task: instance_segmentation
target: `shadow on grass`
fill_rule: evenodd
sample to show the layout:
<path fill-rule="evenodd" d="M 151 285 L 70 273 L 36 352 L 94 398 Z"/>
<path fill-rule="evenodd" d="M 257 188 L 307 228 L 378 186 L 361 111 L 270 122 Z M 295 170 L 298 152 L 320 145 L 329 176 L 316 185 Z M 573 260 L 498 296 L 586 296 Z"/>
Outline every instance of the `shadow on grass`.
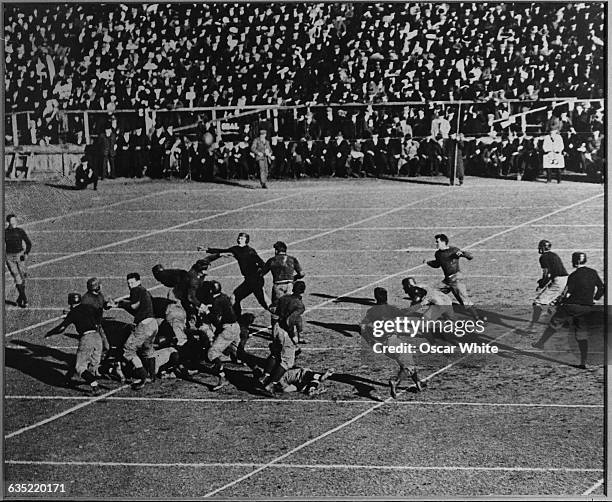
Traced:
<path fill-rule="evenodd" d="M 344 296 L 339 296 L 339 297 L 332 295 L 320 293 L 313 293 L 310 295 L 320 298 L 332 299 L 335 300 L 331 303 L 350 303 L 362 305 L 372 306 L 376 304 L 373 298 L 352 297 Z"/>
<path fill-rule="evenodd" d="M 354 337 L 353 333 L 360 334 L 360 329 L 358 324 L 338 323 L 328 323 L 316 321 L 307 321 L 307 323 L 312 325 L 317 326 L 335 331 L 346 337 Z"/>
<path fill-rule="evenodd" d="M 7 367 L 15 369 L 46 384 L 57 387 L 65 387 L 65 375 L 69 368 L 75 364 L 75 356 L 47 346 L 34 344 L 29 342 L 19 340 L 15 340 L 5 347 L 5 363 Z M 10 345 L 20 347 L 15 349 Z"/>
<path fill-rule="evenodd" d="M 426 177 L 426 179 L 416 177 L 399 177 L 383 176 L 379 176 L 379 179 L 398 182 L 417 184 L 426 185 L 449 186 L 449 181 L 446 180 L 442 181 L 443 180 L 438 181 L 433 179 L 427 179 L 431 177 Z"/>

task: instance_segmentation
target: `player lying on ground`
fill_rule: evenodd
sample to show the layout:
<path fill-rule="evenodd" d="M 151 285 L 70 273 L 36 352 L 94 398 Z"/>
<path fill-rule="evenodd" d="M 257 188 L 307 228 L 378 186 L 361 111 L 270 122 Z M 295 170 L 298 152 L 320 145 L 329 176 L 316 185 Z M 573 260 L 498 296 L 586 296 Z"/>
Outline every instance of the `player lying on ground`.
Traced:
<path fill-rule="evenodd" d="M 69 293 L 68 300 L 70 310 L 63 321 L 57 326 L 46 333 L 45 338 L 63 333 L 69 325 L 74 324 L 79 336 L 79 340 L 74 367 L 67 372 L 65 385 L 70 387 L 73 375 L 77 375 L 88 383 L 92 392 L 97 391 L 98 386 L 97 377 L 103 351 L 108 350 L 108 345 L 104 345 L 105 339 L 103 340 L 98 329 L 96 308 L 90 305 L 81 304 L 81 295 L 77 293 Z"/>
<path fill-rule="evenodd" d="M 258 254 L 256 250 L 249 246 L 250 237 L 247 233 L 241 232 L 238 236 L 236 245 L 226 249 L 216 248 L 209 248 L 205 251 L 210 254 L 219 254 L 223 256 L 233 256 L 237 261 L 244 280 L 233 292 L 232 299 L 236 315 L 240 316 L 242 312 L 241 307 L 241 301 L 253 294 L 264 309 L 269 311 L 270 300 L 264 292 L 264 286 L 265 282 L 262 273 L 265 264 Z M 202 250 L 203 246 L 199 246 L 197 250 Z"/>
<path fill-rule="evenodd" d="M 293 291 L 291 295 L 286 295 L 280 298 L 274 313 L 278 316 L 278 320 L 273 329 L 273 341 L 270 345 L 270 354 L 266 362 L 262 375 L 258 380 L 259 385 L 269 394 L 274 392 L 276 386 L 285 372 L 294 366 L 300 333 L 302 329 L 302 315 L 305 311 L 305 307 L 302 301 L 302 296 L 305 291 L 305 283 L 301 281 L 296 281 L 293 286 Z"/>
<path fill-rule="evenodd" d="M 597 272 L 593 269 L 585 266 L 587 261 L 587 255 L 583 252 L 573 252 L 572 257 L 572 265 L 577 269 L 568 276 L 566 287 L 560 297 L 556 311 L 551 318 L 547 327 L 539 340 L 533 344 L 533 348 L 544 349 L 544 345 L 564 324 L 569 322 L 570 328 L 574 333 L 580 352 L 580 369 L 586 369 L 588 350 L 588 337 L 591 327 L 592 317 L 597 311 L 593 303 L 602 298 L 604 293 L 604 285 Z"/>
<path fill-rule="evenodd" d="M 444 274 L 444 278 L 437 287 L 443 294 L 452 293 L 460 304 L 466 306 L 469 311 L 476 321 L 481 319 L 473 305 L 468 293 L 459 265 L 459 259 L 463 257 L 469 260 L 473 259 L 473 255 L 454 246 L 449 246 L 449 238 L 444 234 L 436 234 L 435 239 L 437 249 L 434 260 L 422 261 L 433 268 L 442 268 Z"/>
<path fill-rule="evenodd" d="M 278 382 L 277 387 L 282 393 L 300 392 L 308 396 L 313 396 L 321 394 L 327 391 L 321 384 L 333 375 L 335 370 L 331 368 L 322 373 L 314 371 L 308 368 L 295 367 L 286 371 Z"/>
<path fill-rule="evenodd" d="M 530 333 L 536 330 L 535 325 L 538 321 L 545 307 L 552 306 L 564 290 L 567 284 L 568 274 L 560 257 L 555 253 L 551 251 L 552 243 L 547 240 L 541 240 L 538 245 L 538 250 L 540 254 L 539 262 L 542 269 L 542 277 L 538 280 L 537 293 L 533 303 L 533 309 L 531 321 L 527 329 Z"/>
<path fill-rule="evenodd" d="M 373 347 L 376 343 L 381 343 L 386 346 L 398 346 L 407 340 L 402 341 L 396 333 L 386 333 L 381 337 L 374 337 L 374 323 L 403 318 L 407 315 L 407 312 L 395 306 L 388 304 L 388 295 L 386 289 L 378 287 L 374 289 L 375 306 L 370 308 L 363 319 L 360 323 L 360 334 L 369 345 Z M 389 379 L 389 383 L 391 396 L 395 399 L 397 396 L 397 389 L 405 375 L 409 376 L 415 384 L 417 392 L 421 391 L 425 385 L 419 378 L 412 355 L 408 353 L 393 353 L 385 352 L 385 355 L 396 362 L 399 366 L 399 370 L 396 377 Z"/>

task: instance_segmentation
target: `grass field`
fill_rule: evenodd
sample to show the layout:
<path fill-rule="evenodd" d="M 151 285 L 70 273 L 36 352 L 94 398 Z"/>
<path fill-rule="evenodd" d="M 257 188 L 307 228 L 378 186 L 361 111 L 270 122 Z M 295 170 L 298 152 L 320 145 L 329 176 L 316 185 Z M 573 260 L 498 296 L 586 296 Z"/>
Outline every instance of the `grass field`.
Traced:
<path fill-rule="evenodd" d="M 531 301 L 539 273 L 537 241 L 547 237 L 569 268 L 571 251 L 586 250 L 590 265 L 603 276 L 603 188 L 596 185 L 572 183 L 554 184 L 468 179 L 466 187 L 456 187 L 377 180 L 330 180 L 273 183 L 268 191 L 220 185 L 168 183 L 102 183 L 98 192 L 65 190 L 36 184 L 7 185 L 5 211 L 18 213 L 34 244 L 29 267 L 29 310 L 5 306 L 5 482 L 10 483 L 65 483 L 64 497 L 340 497 L 373 496 L 400 497 L 491 495 L 603 495 L 604 395 L 603 334 L 591 343 L 591 365 L 587 371 L 573 367 L 578 362 L 574 339 L 564 333 L 553 338 L 546 353 L 532 351 L 533 338 L 519 332 L 529 318 Z M 312 398 L 297 394 L 266 398 L 251 390 L 249 368 L 228 364 L 231 385 L 214 394 L 209 389 L 215 377 L 201 373 L 193 381 L 163 380 L 137 391 L 116 382 L 104 381 L 104 392 L 96 398 L 59 385 L 78 343 L 70 336 L 43 337 L 61 316 L 69 291 L 84 291 L 87 277 L 97 275 L 108 298 L 126 295 L 125 273 L 138 270 L 154 295 L 162 296 L 167 291 L 150 276 L 154 264 L 187 268 L 198 258 L 197 245 L 230 246 L 239 231 L 246 231 L 264 259 L 271 256 L 273 242 L 283 239 L 307 271 L 305 328 L 308 342 L 297 363 L 319 370 L 336 368 L 325 394 Z M 453 244 L 472 250 L 475 260 L 461 262 L 473 300 L 489 317 L 485 339 L 500 347 L 499 355 L 423 358 L 418 364 L 430 387 L 420 395 L 404 391 L 397 400 L 390 400 L 387 380 L 397 369 L 385 358 L 374 364 L 364 358 L 357 325 L 369 306 L 375 285 L 388 288 L 391 303 L 405 306 L 400 280 L 409 274 L 433 283 L 440 273 L 421 264 L 433 255 L 433 234 L 447 232 Z M 209 272 L 229 292 L 241 281 L 235 261 L 226 259 L 214 263 Z M 267 334 L 259 331 L 246 346 L 256 356 L 266 356 Z M 268 327 L 269 319 L 251 297 L 245 304 L 257 315 L 256 328 Z M 128 322 L 125 312 L 111 310 L 106 316 Z M 16 295 L 9 277 L 4 297 L 12 301 Z"/>

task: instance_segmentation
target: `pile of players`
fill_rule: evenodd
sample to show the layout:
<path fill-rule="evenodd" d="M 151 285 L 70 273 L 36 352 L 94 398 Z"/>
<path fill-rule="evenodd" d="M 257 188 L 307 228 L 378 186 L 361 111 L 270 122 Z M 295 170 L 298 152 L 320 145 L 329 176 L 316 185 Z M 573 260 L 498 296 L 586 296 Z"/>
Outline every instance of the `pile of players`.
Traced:
<path fill-rule="evenodd" d="M 187 379 L 202 371 L 216 375 L 218 381 L 211 389 L 217 391 L 229 383 L 225 369 L 227 358 L 237 364 L 246 364 L 253 369 L 253 388 L 271 397 L 276 391 L 289 392 L 300 391 L 314 396 L 325 390 L 321 384 L 333 374 L 333 369 L 318 373 L 295 365 L 300 351 L 299 345 L 304 343 L 302 316 L 306 310 L 302 298 L 306 288 L 302 267 L 296 258 L 287 254 L 287 245 L 281 241 L 274 243 L 275 255 L 265 263 L 249 244 L 249 234 L 239 233 L 236 245 L 228 248 L 197 248 L 206 251 L 207 256 L 199 260 L 188 270 L 153 267 L 153 276 L 169 290 L 165 297 L 155 298 L 142 286 L 138 272 L 127 274 L 129 297 L 117 301 L 106 301 L 96 278 L 89 279 L 85 295 L 71 293 L 68 298 L 71 309 L 61 324 L 48 332 L 46 337 L 62 333 L 70 324 L 74 324 L 80 337 L 74 368 L 67 375 L 67 385 L 71 385 L 73 375 L 78 374 L 94 393 L 98 391 L 100 374 L 125 381 L 125 374 L 131 376 L 133 389 L 140 389 L 158 377 L 171 376 Z M 596 271 L 585 266 L 587 258 L 584 252 L 573 252 L 572 263 L 576 269 L 569 277 L 559 256 L 551 251 L 551 241 L 542 240 L 538 247 L 543 274 L 540 280 L 528 333 L 533 332 L 545 307 L 556 309 L 540 340 L 532 345 L 542 350 L 546 341 L 565 324 L 574 330 L 580 351 L 580 368 L 586 369 L 589 325 L 594 304 L 604 294 L 603 284 Z M 447 235 L 439 234 L 435 236 L 437 249 L 433 260 L 423 260 L 430 267 L 443 269 L 444 279 L 434 287 L 420 284 L 412 277 L 402 280 L 403 289 L 412 303 L 408 310 L 387 304 L 387 291 L 383 288 L 374 289 L 375 305 L 369 309 L 360 325 L 361 336 L 371 345 L 382 340 L 372 337 L 374 322 L 410 315 L 426 320 L 455 319 L 451 295 L 476 320 L 485 320 L 470 300 L 459 265 L 460 258 L 473 259 L 472 253 L 450 245 Z M 252 294 L 272 317 L 270 352 L 265 360 L 258 359 L 245 350 L 255 315 L 242 312 L 241 302 Z M 206 280 L 209 264 L 223 257 L 233 257 L 238 263 L 243 280 L 230 297 L 224 293 L 218 280 Z M 134 316 L 134 328 L 110 342 L 102 326 L 103 310 L 120 307 Z M 406 354 L 385 354 L 399 365 L 399 373 L 388 382 L 394 399 L 403 376 L 411 376 L 416 392 L 425 387 L 410 356 Z M 272 274 L 273 283 L 271 300 L 264 291 L 265 275 Z M 394 344 L 394 333 L 388 333 L 383 341 L 389 345 Z M 265 327 L 254 333 L 270 333 Z"/>
<path fill-rule="evenodd" d="M 305 310 L 302 298 L 305 289 L 304 274 L 297 259 L 287 254 L 287 245 L 281 241 L 274 243 L 275 255 L 265 263 L 249 244 L 249 234 L 240 233 L 236 245 L 226 249 L 208 248 L 206 257 L 197 261 L 189 270 L 167 269 L 160 264 L 153 267 L 153 276 L 169 290 L 166 296 L 153 298 L 150 293 L 141 283 L 139 273 L 127 274 L 129 298 L 106 301 L 101 291 L 100 282 L 95 278 L 88 280 L 86 294 L 71 293 L 68 297 L 70 310 L 62 323 L 47 333 L 46 337 L 60 334 L 73 323 L 80 337 L 74 367 L 68 372 L 66 385 L 71 385 L 75 373 L 87 383 L 91 392 L 99 392 L 98 378 L 102 375 L 124 381 L 126 375 L 131 376 L 133 389 L 139 389 L 159 377 L 171 376 L 188 379 L 195 373 L 203 371 L 217 375 L 217 383 L 211 390 L 216 391 L 229 384 L 224 366 L 228 356 L 233 363 L 249 364 L 252 368 L 254 388 L 269 396 L 278 390 L 285 392 L 300 391 L 313 395 L 323 392 L 322 382 L 331 376 L 333 370 L 317 372 L 295 366 L 295 359 L 300 350 L 303 314 Z M 244 351 L 255 315 L 242 312 L 241 302 L 253 293 L 263 308 L 272 314 L 272 341 L 268 357 L 262 361 Z M 207 270 L 212 261 L 231 255 L 237 260 L 244 279 L 229 298 L 223 291 L 217 280 L 207 280 Z M 133 315 L 134 328 L 122 336 L 113 332 L 113 342 L 102 327 L 103 310 L 120 307 Z M 273 284 L 271 301 L 264 291 L 264 275 L 272 273 Z"/>

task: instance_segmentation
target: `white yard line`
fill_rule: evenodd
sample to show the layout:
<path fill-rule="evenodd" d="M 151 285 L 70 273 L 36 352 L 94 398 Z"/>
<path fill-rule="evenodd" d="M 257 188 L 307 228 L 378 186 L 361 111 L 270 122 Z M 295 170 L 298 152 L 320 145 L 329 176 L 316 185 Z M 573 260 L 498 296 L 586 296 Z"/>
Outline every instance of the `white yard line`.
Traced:
<path fill-rule="evenodd" d="M 56 420 L 71 413 L 91 404 L 106 398 L 130 386 L 128 385 L 124 385 L 95 397 L 90 397 L 85 401 L 79 404 L 43 420 L 17 430 L 4 436 L 6 440 L 18 435 Z"/>
<path fill-rule="evenodd" d="M 211 497 L 255 475 L 273 465 L 282 461 L 286 458 L 320 440 L 341 430 L 371 413 L 392 400 L 392 397 L 369 408 L 351 419 L 346 421 L 335 427 L 303 443 L 252 471 L 208 493 L 203 497 Z M 479 240 L 466 247 L 466 249 L 488 241 L 506 233 L 536 222 L 558 213 L 572 208 L 592 200 L 603 196 L 603 194 L 599 194 L 573 204 L 564 207 L 542 216 L 527 221 Z M 396 277 L 423 266 L 424 264 L 397 273 L 389 275 L 381 280 L 374 282 L 345 294 L 350 295 L 372 286 L 390 278 Z M 441 373 L 449 369 L 465 358 L 472 354 L 468 354 L 462 357 L 427 376 L 424 380 L 428 380 Z M 493 343 L 516 330 L 511 330 L 501 335 L 489 343 Z M 329 300 L 323 303 L 328 303 L 334 300 Z"/>
<path fill-rule="evenodd" d="M 254 232 L 268 231 L 273 232 L 302 231 L 321 231 L 333 229 L 335 227 L 249 227 L 249 231 Z M 399 226 L 395 227 L 353 227 L 349 230 L 379 231 L 432 230 L 434 226 Z M 82 233 L 91 234 L 102 233 L 132 233 L 145 232 L 141 229 L 88 230 L 86 229 L 62 229 L 61 233 Z M 193 228 L 169 230 L 172 233 L 191 233 L 195 231 L 200 232 L 238 232 L 244 230 L 243 228 Z M 535 228 L 603 228 L 605 224 L 536 224 L 531 226 Z M 505 228 L 512 225 L 473 225 L 469 226 L 445 226 L 444 229 L 451 230 L 486 229 L 495 228 Z M 42 234 L 49 233 L 57 234 L 58 230 L 30 230 L 29 234 Z"/>
<path fill-rule="evenodd" d="M 588 496 L 589 495 L 598 489 L 602 486 L 604 482 L 604 478 L 602 478 L 594 484 L 581 495 L 586 496 Z"/>
<path fill-rule="evenodd" d="M 548 467 L 536 467 L 514 466 L 509 467 L 499 466 L 421 466 L 387 465 L 334 464 L 298 464 L 276 463 L 272 467 L 280 469 L 311 469 L 352 470 L 387 470 L 410 471 L 474 471 L 497 472 L 555 472 L 578 473 L 601 472 L 601 468 Z M 168 468 L 172 467 L 195 468 L 227 468 L 254 467 L 266 465 L 259 463 L 246 463 L 234 462 L 222 463 L 218 462 L 202 463 L 185 463 L 181 462 L 165 463 L 139 462 L 108 462 L 98 461 L 94 462 L 80 461 L 45 461 L 23 460 L 5 460 L 5 464 L 16 465 L 78 466 L 117 467 L 129 467 Z"/>
<path fill-rule="evenodd" d="M 31 265 L 27 268 L 33 269 L 53 263 L 88 254 L 93 254 L 102 250 L 125 244 L 145 238 L 161 234 L 171 230 L 188 226 L 188 225 L 213 218 L 243 211 L 260 205 L 272 203 L 292 197 L 289 195 L 242 206 L 238 208 L 224 211 L 211 215 L 200 218 L 194 219 L 175 225 L 151 231 L 107 244 L 86 249 L 82 251 L 66 254 L 56 258 Z M 50 253 L 39 253 L 42 254 L 52 254 Z"/>
<path fill-rule="evenodd" d="M 28 222 L 21 225 L 22 227 L 26 227 L 37 224 L 53 221 L 53 222 L 67 217 L 73 216 L 105 210 L 109 208 L 119 206 L 119 205 L 144 199 L 155 196 L 159 196 L 165 193 L 173 192 L 176 190 L 163 190 L 165 191 L 151 193 L 123 200 L 116 202 L 69 212 L 63 214 L 42 219 Z M 57 233 L 57 230 L 52 231 Z"/>
<path fill-rule="evenodd" d="M 296 207 L 286 208 L 263 208 L 251 209 L 250 212 L 315 212 L 368 211 L 383 210 L 388 209 L 388 206 L 369 206 L 357 207 L 353 206 L 339 207 L 327 207 L 305 208 Z M 426 206 L 417 208 L 420 211 L 446 211 L 469 210 L 481 211 L 485 210 L 496 211 L 501 209 L 506 210 L 518 209 L 519 210 L 538 209 L 560 207 L 556 204 L 542 204 L 544 205 L 524 206 L 475 206 L 471 205 L 461 206 Z M 161 209 L 130 209 L 107 211 L 110 213 L 118 212 L 122 214 L 131 213 L 188 213 L 211 212 L 216 209 L 185 209 L 163 208 Z M 601 208 L 603 212 L 603 204 Z M 601 207 L 597 206 L 598 210 Z"/>
<path fill-rule="evenodd" d="M 106 401 L 147 402 L 178 403 L 257 403 L 306 403 L 310 404 L 325 403 L 354 404 L 371 404 L 371 400 L 363 399 L 323 399 L 315 398 L 309 399 L 293 398 L 257 398 L 253 399 L 237 398 L 168 398 L 140 396 L 116 396 L 110 397 Z M 604 404 L 586 404 L 538 403 L 502 403 L 480 402 L 432 401 L 406 401 L 396 400 L 393 404 L 415 406 L 419 405 L 436 406 L 455 406 L 517 408 L 564 408 L 571 409 L 594 408 L 598 409 L 603 408 Z M 51 396 L 7 395 L 4 399 L 15 400 L 51 400 L 67 401 L 80 400 L 87 400 L 91 398 L 84 396 Z"/>
<path fill-rule="evenodd" d="M 31 256 L 60 256 L 60 258 L 46 261 L 29 266 L 29 268 L 35 268 L 69 256 L 74 256 L 82 254 L 103 255 L 148 255 L 155 254 L 182 255 L 201 254 L 201 252 L 196 250 L 152 250 L 102 251 L 89 250 L 71 255 L 66 255 L 62 252 L 46 252 L 32 253 Z M 292 253 L 300 254 L 317 253 L 393 253 L 416 252 L 432 252 L 432 247 L 413 247 L 415 248 L 383 249 L 372 248 L 367 249 L 291 249 Z M 534 253 L 534 248 L 475 248 L 475 251 L 484 252 L 525 253 L 527 252 Z M 603 247 L 579 248 L 583 251 L 590 252 L 604 251 Z M 302 242 L 322 237 L 319 233 L 314 235 L 297 241 Z M 560 248 L 556 247 L 554 251 L 565 252 L 575 251 L 575 248 Z M 333 229 L 324 233 L 326 234 L 338 231 Z M 148 236 L 142 235 L 134 238 L 133 240 Z M 474 247 L 470 245 L 470 250 Z"/>
<path fill-rule="evenodd" d="M 352 278 L 375 277 L 379 277 L 381 274 L 308 274 L 307 278 Z M 46 281 L 69 280 L 85 280 L 91 277 L 89 274 L 88 276 L 60 276 L 38 277 L 28 277 L 28 281 Z M 534 275 L 476 275 L 470 274 L 469 278 L 532 278 Z M 101 280 L 125 280 L 125 275 L 119 276 L 95 276 Z M 237 279 L 242 278 L 242 275 L 214 275 L 219 279 Z M 439 274 L 416 274 L 412 277 L 439 277 Z M 141 279 L 150 279 L 152 276 L 141 275 Z"/>

